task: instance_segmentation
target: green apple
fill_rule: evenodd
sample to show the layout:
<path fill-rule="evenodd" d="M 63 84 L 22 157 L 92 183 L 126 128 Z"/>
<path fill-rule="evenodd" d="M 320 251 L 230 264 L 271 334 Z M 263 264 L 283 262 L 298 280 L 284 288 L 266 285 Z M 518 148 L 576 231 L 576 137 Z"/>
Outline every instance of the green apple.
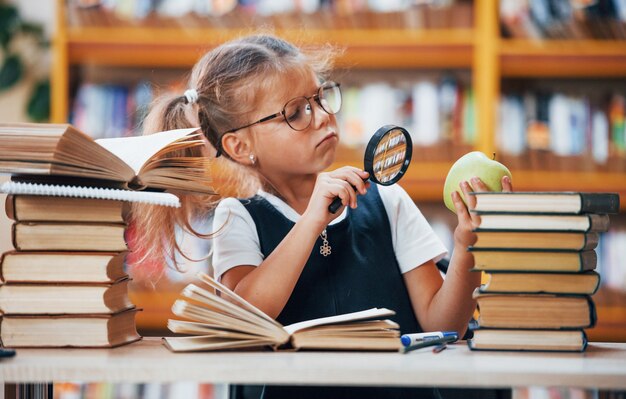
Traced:
<path fill-rule="evenodd" d="M 454 191 L 458 191 L 466 205 L 467 202 L 459 185 L 461 181 L 466 181 L 471 185 L 470 178 L 477 177 L 488 187 L 490 191 L 502 191 L 502 176 L 509 176 L 511 179 L 511 174 L 507 167 L 500 163 L 487 157 L 485 154 L 479 151 L 474 151 L 464 155 L 455 162 L 450 169 L 446 178 L 443 191 L 444 201 L 447 208 L 456 213 L 455 207 L 450 194 Z"/>

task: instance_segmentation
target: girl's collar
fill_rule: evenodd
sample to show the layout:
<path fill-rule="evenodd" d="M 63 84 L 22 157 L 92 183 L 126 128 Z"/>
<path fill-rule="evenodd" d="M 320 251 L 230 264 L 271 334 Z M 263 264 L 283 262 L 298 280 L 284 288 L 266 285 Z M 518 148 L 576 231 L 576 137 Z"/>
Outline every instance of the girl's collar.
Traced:
<path fill-rule="evenodd" d="M 271 193 L 267 192 L 262 189 L 257 190 L 257 195 L 258 195 L 265 199 L 273 206 L 278 210 L 286 217 L 294 223 L 298 221 L 301 215 L 295 211 L 295 210 L 279 197 Z M 347 207 L 345 207 L 340 215 L 332 221 L 331 220 L 330 225 L 336 224 L 346 218 L 347 214 Z"/>

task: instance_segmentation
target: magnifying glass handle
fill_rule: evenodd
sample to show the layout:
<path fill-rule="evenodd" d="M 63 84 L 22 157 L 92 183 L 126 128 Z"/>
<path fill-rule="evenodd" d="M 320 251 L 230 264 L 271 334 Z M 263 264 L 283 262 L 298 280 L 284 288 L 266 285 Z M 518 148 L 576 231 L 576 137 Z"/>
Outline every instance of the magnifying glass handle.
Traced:
<path fill-rule="evenodd" d="M 328 207 L 329 212 L 333 214 L 335 214 L 341 206 L 342 204 L 341 198 L 340 197 L 336 197 L 333 201 Z"/>
<path fill-rule="evenodd" d="M 335 214 L 341 206 L 342 202 L 340 197 L 336 197 L 328 207 L 328 211 L 333 214 Z M 357 191 L 357 187 L 352 186 L 352 188 L 356 191 Z M 366 178 L 362 180 L 365 182 L 369 179 L 367 178 Z"/>

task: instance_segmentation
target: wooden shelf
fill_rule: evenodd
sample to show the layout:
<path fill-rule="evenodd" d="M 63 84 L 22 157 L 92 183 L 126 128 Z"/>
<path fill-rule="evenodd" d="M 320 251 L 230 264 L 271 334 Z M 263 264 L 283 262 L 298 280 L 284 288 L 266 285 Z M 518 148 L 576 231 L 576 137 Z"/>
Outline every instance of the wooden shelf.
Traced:
<path fill-rule="evenodd" d="M 339 66 L 366 68 L 470 68 L 472 63 L 473 29 L 445 29 L 419 30 L 397 29 L 310 29 L 305 32 L 292 30 L 275 30 L 276 34 L 289 40 L 304 45 L 332 43 L 340 48 L 345 48 L 345 52 L 338 60 Z M 241 29 L 181 28 L 109 27 L 70 27 L 67 31 L 67 41 L 69 62 L 76 65 L 89 64 L 140 67 L 190 67 L 209 49 L 249 31 Z"/>
<path fill-rule="evenodd" d="M 573 191 L 596 192 L 616 192 L 620 194 L 621 211 L 626 211 L 626 178 L 624 173 L 616 172 L 551 171 L 547 170 L 523 170 L 511 168 L 511 173 L 513 177 L 513 186 L 516 191 Z M 426 162 L 419 162 L 413 161 L 400 183 L 402 186 L 415 201 L 442 201 L 443 189 L 445 178 L 454 161 Z M 363 150 L 346 150 L 342 149 L 338 160 L 328 169 L 330 170 L 349 165 L 362 168 L 363 166 L 360 156 Z M 424 150 L 414 149 L 414 154 Z"/>
<path fill-rule="evenodd" d="M 524 40 L 504 39 L 499 41 L 498 46 L 501 68 L 501 76 L 508 77 L 622 77 L 626 76 L 626 41 L 614 40 Z"/>

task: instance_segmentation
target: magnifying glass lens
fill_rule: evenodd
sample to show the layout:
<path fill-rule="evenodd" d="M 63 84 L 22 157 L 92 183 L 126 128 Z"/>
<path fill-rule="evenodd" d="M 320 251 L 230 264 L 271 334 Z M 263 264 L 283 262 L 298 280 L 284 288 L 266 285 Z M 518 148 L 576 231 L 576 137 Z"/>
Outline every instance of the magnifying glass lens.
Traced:
<path fill-rule="evenodd" d="M 398 129 L 394 129 L 387 132 L 378 143 L 374 151 L 373 168 L 375 179 L 381 184 L 388 183 L 394 180 L 403 169 L 404 164 L 407 157 L 407 142 L 406 137 L 403 131 Z"/>

